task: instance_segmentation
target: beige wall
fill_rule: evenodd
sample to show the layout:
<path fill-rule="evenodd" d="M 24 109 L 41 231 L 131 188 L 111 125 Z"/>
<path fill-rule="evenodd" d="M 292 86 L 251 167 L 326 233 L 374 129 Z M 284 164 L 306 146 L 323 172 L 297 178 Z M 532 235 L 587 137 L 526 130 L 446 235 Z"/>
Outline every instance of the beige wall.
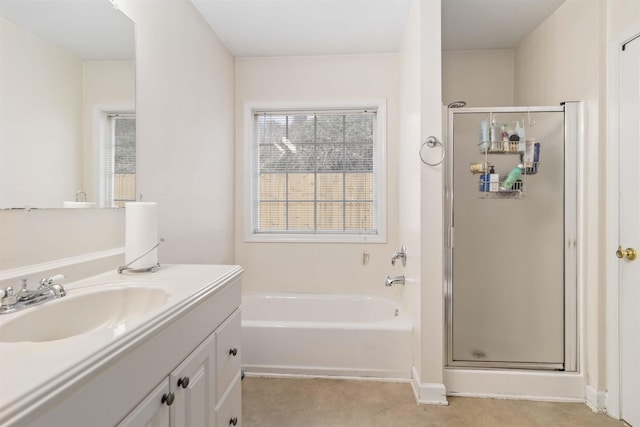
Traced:
<path fill-rule="evenodd" d="M 2 94 L 0 98 L 0 207 L 62 207 L 62 200 L 72 200 L 81 184 L 82 78 L 82 60 L 37 37 L 0 17 L 0 82 Z"/>
<path fill-rule="evenodd" d="M 510 49 L 497 49 L 493 50 L 461 51 L 442 51 L 442 92 L 443 104 L 447 105 L 454 101 L 466 101 L 468 107 L 511 106 L 514 102 L 514 51 Z"/>
<path fill-rule="evenodd" d="M 397 186 L 397 120 L 397 55 L 364 55 L 360 56 L 339 56 L 264 58 L 243 58 L 237 60 L 236 137 L 236 186 L 237 190 L 236 209 L 236 262 L 246 268 L 243 280 L 243 291 L 367 293 L 371 294 L 398 295 L 399 288 L 384 288 L 385 276 L 399 272 L 390 263 L 391 255 L 400 248 L 397 236 L 398 195 Z M 386 98 L 387 119 L 386 123 L 387 183 L 387 243 L 249 243 L 244 241 L 245 226 L 243 216 L 248 200 L 244 189 L 250 174 L 246 169 L 244 147 L 247 125 L 244 121 L 245 103 L 286 103 L 323 104 L 337 102 L 355 102 Z M 368 265 L 362 264 L 363 252 L 371 253 Z"/>

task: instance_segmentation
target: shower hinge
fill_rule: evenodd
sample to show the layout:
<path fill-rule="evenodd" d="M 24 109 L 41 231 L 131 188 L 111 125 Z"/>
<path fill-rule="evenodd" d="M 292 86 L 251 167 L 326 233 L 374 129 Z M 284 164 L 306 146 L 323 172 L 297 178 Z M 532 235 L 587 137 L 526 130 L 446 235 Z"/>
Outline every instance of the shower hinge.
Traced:
<path fill-rule="evenodd" d="M 449 227 L 449 244 L 450 248 L 453 248 L 454 246 L 454 227 Z"/>

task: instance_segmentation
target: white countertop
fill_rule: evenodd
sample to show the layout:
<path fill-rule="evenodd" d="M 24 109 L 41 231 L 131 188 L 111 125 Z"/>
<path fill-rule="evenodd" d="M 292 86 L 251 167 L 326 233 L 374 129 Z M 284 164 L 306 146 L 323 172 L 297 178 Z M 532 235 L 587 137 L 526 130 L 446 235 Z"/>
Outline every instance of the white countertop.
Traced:
<path fill-rule="evenodd" d="M 91 332 L 53 341 L 37 342 L 2 342 L 0 335 L 0 426 L 20 412 L 34 409 L 59 393 L 64 392 L 97 372 L 104 366 L 182 315 L 205 298 L 218 291 L 242 273 L 242 267 L 229 265 L 163 265 L 155 273 L 128 273 L 118 274 L 115 270 L 68 284 L 62 283 L 67 292 L 67 298 L 91 292 L 98 288 L 143 284 L 147 286 L 158 287 L 168 292 L 170 296 L 165 304 L 140 317 L 112 328 L 104 328 Z M 22 315 L 50 304 L 55 304 L 60 300 L 53 300 L 37 306 L 14 313 L 0 315 L 0 326 Z"/>

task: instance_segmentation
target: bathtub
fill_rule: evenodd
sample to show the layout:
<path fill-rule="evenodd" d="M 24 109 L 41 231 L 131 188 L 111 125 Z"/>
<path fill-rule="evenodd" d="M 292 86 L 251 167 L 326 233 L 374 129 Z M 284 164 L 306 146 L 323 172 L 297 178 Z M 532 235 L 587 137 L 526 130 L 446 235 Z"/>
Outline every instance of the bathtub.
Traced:
<path fill-rule="evenodd" d="M 412 337 L 412 324 L 398 303 L 380 297 L 368 296 L 319 294 L 250 294 L 242 297 L 242 363 L 244 373 L 266 375 L 298 375 L 363 377 L 411 379 Z"/>

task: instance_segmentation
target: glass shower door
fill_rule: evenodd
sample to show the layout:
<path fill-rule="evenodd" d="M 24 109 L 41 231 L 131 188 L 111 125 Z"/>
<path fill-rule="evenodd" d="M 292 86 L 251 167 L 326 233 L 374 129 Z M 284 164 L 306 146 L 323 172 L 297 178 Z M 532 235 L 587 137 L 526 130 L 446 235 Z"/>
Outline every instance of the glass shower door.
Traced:
<path fill-rule="evenodd" d="M 448 365 L 452 366 L 545 369 L 564 370 L 567 353 L 567 280 L 574 281 L 574 274 L 567 274 L 575 257 L 566 253 L 575 235 L 575 217 L 569 218 L 575 210 L 566 203 L 575 204 L 575 184 L 566 185 L 567 181 L 575 180 L 575 156 L 565 140 L 565 114 L 563 106 L 546 108 L 507 108 L 489 109 L 467 108 L 449 111 L 449 188 L 450 202 L 449 206 L 448 299 Z M 497 134 L 494 145 L 480 146 L 482 131 L 488 123 L 506 132 L 506 140 Z M 515 141 L 514 132 L 519 125 L 524 128 L 526 141 Z M 507 180 L 509 173 L 519 167 L 516 179 Z M 531 161 L 535 150 L 536 162 Z"/>

